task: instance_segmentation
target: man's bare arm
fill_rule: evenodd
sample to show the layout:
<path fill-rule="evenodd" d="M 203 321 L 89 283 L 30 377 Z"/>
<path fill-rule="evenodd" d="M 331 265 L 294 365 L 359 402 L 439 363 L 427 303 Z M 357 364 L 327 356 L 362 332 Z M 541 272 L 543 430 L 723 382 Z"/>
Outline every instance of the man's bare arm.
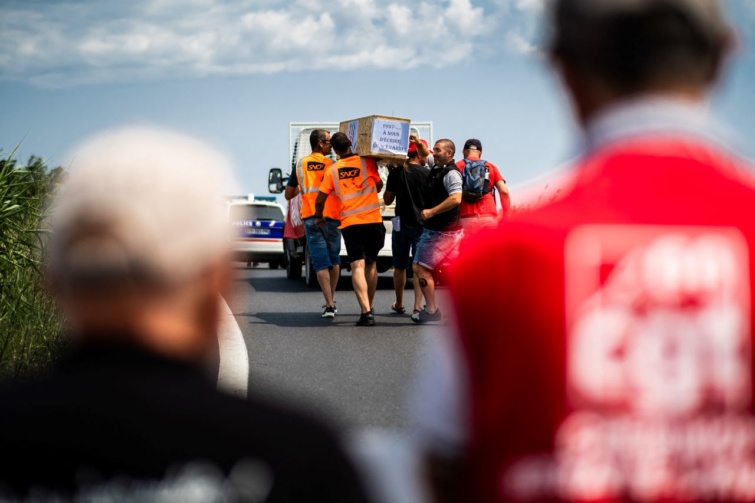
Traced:
<path fill-rule="evenodd" d="M 326 200 L 329 194 L 319 191 L 315 203 L 315 215 L 322 218 L 323 213 Z"/>
<path fill-rule="evenodd" d="M 300 191 L 298 186 L 296 187 L 286 186 L 284 196 L 286 200 L 290 200 L 294 198 Z"/>
<path fill-rule="evenodd" d="M 506 185 L 503 181 L 500 180 L 496 182 L 495 187 L 498 192 L 502 207 L 502 212 L 504 217 L 508 215 L 510 208 L 511 203 L 510 198 L 510 194 Z"/>
<path fill-rule="evenodd" d="M 386 190 L 383 195 L 383 200 L 386 205 L 388 205 L 392 204 L 395 199 L 395 194 L 394 194 L 390 191 Z"/>

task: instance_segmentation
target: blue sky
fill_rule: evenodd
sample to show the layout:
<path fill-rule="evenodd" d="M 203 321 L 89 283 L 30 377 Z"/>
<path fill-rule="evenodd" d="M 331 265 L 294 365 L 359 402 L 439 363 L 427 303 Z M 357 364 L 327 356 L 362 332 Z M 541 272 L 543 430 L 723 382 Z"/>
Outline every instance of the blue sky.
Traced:
<path fill-rule="evenodd" d="M 289 121 L 341 121 L 376 114 L 434 122 L 434 139 L 448 137 L 459 145 L 472 136 L 482 140 L 485 158 L 497 164 L 513 188 L 561 164 L 572 156 L 578 133 L 567 102 L 554 75 L 539 52 L 544 0 L 425 0 L 421 2 L 395 2 L 391 0 L 238 0 L 218 2 L 207 0 L 136 0 L 125 2 L 62 0 L 0 0 L 0 147 L 5 154 L 18 147 L 16 157 L 24 163 L 31 153 L 45 158 L 52 167 L 67 163 L 66 153 L 82 139 L 105 128 L 137 123 L 163 126 L 192 134 L 219 146 L 234 164 L 240 191 L 266 194 L 266 178 L 269 167 L 287 167 Z M 739 45 L 722 83 L 713 96 L 713 112 L 739 133 L 742 152 L 755 159 L 755 0 L 723 0 L 738 31 Z"/>

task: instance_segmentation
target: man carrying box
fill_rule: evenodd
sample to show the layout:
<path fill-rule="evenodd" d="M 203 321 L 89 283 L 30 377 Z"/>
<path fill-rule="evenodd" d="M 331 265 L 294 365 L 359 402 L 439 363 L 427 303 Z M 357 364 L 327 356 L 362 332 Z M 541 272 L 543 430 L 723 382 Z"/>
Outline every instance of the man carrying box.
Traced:
<path fill-rule="evenodd" d="M 373 159 L 359 156 L 351 151 L 351 142 L 346 134 L 339 132 L 332 135 L 331 144 L 339 159 L 326 171 L 315 202 L 315 223 L 319 226 L 325 225 L 324 210 L 326 201 L 332 192 L 341 202 L 341 228 L 352 273 L 352 284 L 362 312 L 356 326 L 371 326 L 375 324 L 372 305 L 377 285 L 377 257 L 384 244 L 385 229 L 383 225 L 378 194 L 383 185 Z"/>

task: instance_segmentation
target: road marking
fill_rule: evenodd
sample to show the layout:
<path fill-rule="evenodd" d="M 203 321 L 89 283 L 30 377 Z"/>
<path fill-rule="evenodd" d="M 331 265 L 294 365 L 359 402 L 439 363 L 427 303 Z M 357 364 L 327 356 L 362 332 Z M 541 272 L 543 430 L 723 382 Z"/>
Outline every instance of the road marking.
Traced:
<path fill-rule="evenodd" d="M 217 384 L 218 388 L 235 395 L 246 398 L 248 390 L 249 366 L 248 351 L 241 331 L 230 308 L 225 300 L 221 298 L 221 315 L 218 329 L 219 349 L 219 367 Z"/>

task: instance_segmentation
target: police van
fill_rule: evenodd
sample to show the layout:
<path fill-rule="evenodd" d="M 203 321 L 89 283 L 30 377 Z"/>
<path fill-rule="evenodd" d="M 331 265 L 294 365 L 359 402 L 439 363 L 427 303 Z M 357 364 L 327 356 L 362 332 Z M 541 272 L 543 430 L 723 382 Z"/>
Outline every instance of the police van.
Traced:
<path fill-rule="evenodd" d="M 276 202 L 276 196 L 255 196 L 251 194 L 247 196 L 237 196 L 229 197 L 227 202 L 232 251 L 235 260 L 246 262 L 247 267 L 261 263 L 267 263 L 271 269 L 278 269 L 283 263 L 283 237 L 285 221 L 285 213 L 283 207 Z"/>

